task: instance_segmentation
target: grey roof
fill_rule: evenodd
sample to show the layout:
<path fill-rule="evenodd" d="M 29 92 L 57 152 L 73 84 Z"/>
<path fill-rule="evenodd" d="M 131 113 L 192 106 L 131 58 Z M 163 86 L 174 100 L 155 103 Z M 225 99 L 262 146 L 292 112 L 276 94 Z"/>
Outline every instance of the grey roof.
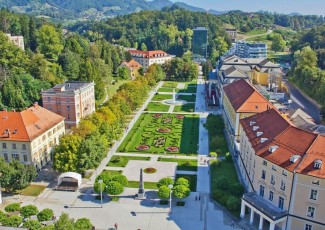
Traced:
<path fill-rule="evenodd" d="M 94 84 L 93 82 L 75 81 L 68 81 L 62 84 L 58 84 L 56 85 L 52 88 L 42 91 L 42 92 L 46 93 L 58 91 L 73 91 L 81 89 L 86 87 L 92 84 Z"/>
<path fill-rule="evenodd" d="M 193 30 L 202 30 L 206 31 L 207 29 L 204 27 L 197 27 Z"/>
<path fill-rule="evenodd" d="M 251 192 L 243 195 L 242 199 L 249 203 L 250 205 L 254 206 L 257 210 L 261 212 L 273 220 L 278 220 L 288 215 L 287 211 L 285 211 L 277 207 L 271 203 L 267 201 L 260 196 L 255 192 Z"/>

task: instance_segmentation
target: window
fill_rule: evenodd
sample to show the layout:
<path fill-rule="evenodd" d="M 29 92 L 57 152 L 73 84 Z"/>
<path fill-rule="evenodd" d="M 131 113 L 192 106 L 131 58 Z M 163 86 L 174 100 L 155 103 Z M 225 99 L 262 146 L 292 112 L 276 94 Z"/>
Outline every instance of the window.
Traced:
<path fill-rule="evenodd" d="M 22 149 L 25 150 L 26 150 L 26 144 L 22 144 Z"/>
<path fill-rule="evenodd" d="M 280 189 L 284 191 L 285 191 L 286 185 L 286 183 L 282 180 L 281 179 L 281 184 Z"/>
<path fill-rule="evenodd" d="M 281 209 L 285 208 L 284 207 L 284 198 L 280 196 L 279 199 L 278 207 Z"/>
<path fill-rule="evenodd" d="M 12 158 L 18 160 L 19 162 L 19 155 L 17 153 L 13 153 L 12 156 Z"/>
<path fill-rule="evenodd" d="M 6 161 L 10 160 L 8 158 L 8 154 L 6 153 L 4 153 L 4 157 L 5 161 Z"/>
<path fill-rule="evenodd" d="M 70 119 L 70 115 L 68 113 L 68 119 Z"/>
<path fill-rule="evenodd" d="M 50 96 L 49 98 L 48 96 L 48 102 L 52 101 L 51 100 Z"/>
<path fill-rule="evenodd" d="M 67 97 L 66 102 L 69 102 L 69 98 L 68 99 Z"/>
<path fill-rule="evenodd" d="M 321 184 L 320 183 L 320 181 L 318 180 L 312 180 L 312 184 L 317 185 Z"/>
<path fill-rule="evenodd" d="M 8 148 L 7 147 L 6 143 L 2 143 L 2 148 L 4 149 Z"/>
<path fill-rule="evenodd" d="M 273 191 L 270 191 L 269 196 L 269 200 L 272 201 L 273 201 L 274 194 Z"/>
<path fill-rule="evenodd" d="M 260 186 L 260 196 L 263 197 L 264 197 L 264 193 L 265 187 L 261 185 Z"/>
<path fill-rule="evenodd" d="M 27 162 L 28 160 L 26 153 L 25 155 L 23 155 L 24 162 Z"/>
<path fill-rule="evenodd" d="M 264 170 L 262 170 L 262 173 L 261 178 L 265 180 L 266 176 L 266 171 Z"/>
<path fill-rule="evenodd" d="M 272 170 L 276 171 L 276 166 L 274 165 L 272 165 Z"/>
<path fill-rule="evenodd" d="M 308 224 L 305 225 L 305 230 L 312 230 L 312 225 Z"/>
<path fill-rule="evenodd" d="M 263 165 L 266 166 L 267 166 L 267 161 L 265 160 L 263 160 Z"/>
<path fill-rule="evenodd" d="M 282 175 L 287 176 L 287 171 L 283 170 L 282 173 Z"/>
<path fill-rule="evenodd" d="M 275 178 L 272 174 L 271 176 L 271 180 L 270 182 L 273 186 L 275 183 Z"/>
<path fill-rule="evenodd" d="M 15 149 L 16 149 L 16 144 L 14 144 L 16 143 L 12 144 L 12 148 Z"/>
<path fill-rule="evenodd" d="M 312 188 L 310 195 L 310 199 L 315 200 L 317 199 L 317 190 L 313 189 Z"/>
<path fill-rule="evenodd" d="M 70 106 L 68 106 L 66 107 L 67 111 L 70 111 Z"/>
<path fill-rule="evenodd" d="M 313 219 L 315 212 L 315 207 L 313 207 L 309 206 L 307 211 L 307 215 L 308 217 L 312 217 Z"/>

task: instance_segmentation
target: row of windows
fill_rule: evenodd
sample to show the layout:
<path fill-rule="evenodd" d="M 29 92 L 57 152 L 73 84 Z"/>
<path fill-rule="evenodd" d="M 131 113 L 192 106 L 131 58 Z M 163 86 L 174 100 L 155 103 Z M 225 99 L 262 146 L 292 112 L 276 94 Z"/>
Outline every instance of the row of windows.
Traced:
<path fill-rule="evenodd" d="M 11 153 L 11 158 L 20 161 L 20 155 L 17 153 L 13 153 L 12 155 Z M 4 156 L 3 154 L 5 161 L 9 162 L 7 161 L 9 161 L 9 157 L 7 153 L 4 153 Z M 23 161 L 26 162 L 28 161 L 28 158 L 26 154 L 23 154 Z"/>
<path fill-rule="evenodd" d="M 286 185 L 285 181 L 281 180 L 280 189 L 284 191 L 285 191 L 286 187 Z M 270 182 L 273 186 L 274 185 L 276 184 L 275 177 L 274 175 L 271 175 Z M 266 179 L 266 170 L 262 170 L 261 178 L 264 180 Z"/>
<path fill-rule="evenodd" d="M 4 143 L 2 143 L 2 149 L 7 149 L 9 145 L 10 144 Z M 16 143 L 12 143 L 12 149 L 17 149 L 17 144 Z M 21 144 L 21 148 L 22 150 L 26 150 L 26 144 Z"/>
<path fill-rule="evenodd" d="M 284 198 L 280 196 L 279 195 L 278 206 L 279 208 L 283 210 L 284 208 Z M 260 185 L 260 191 L 259 195 L 262 197 L 264 197 L 265 193 L 264 195 L 265 191 L 265 187 L 262 185 Z M 272 201 L 273 201 L 274 197 L 274 192 L 272 191 L 270 191 L 269 196 L 269 200 Z"/>

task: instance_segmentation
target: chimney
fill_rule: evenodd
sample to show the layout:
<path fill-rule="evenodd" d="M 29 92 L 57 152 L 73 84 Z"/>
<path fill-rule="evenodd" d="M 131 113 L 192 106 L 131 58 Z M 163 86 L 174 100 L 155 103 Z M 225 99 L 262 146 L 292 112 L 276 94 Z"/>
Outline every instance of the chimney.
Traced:
<path fill-rule="evenodd" d="M 38 102 L 34 102 L 33 106 L 35 107 L 33 108 L 37 108 L 38 106 Z"/>

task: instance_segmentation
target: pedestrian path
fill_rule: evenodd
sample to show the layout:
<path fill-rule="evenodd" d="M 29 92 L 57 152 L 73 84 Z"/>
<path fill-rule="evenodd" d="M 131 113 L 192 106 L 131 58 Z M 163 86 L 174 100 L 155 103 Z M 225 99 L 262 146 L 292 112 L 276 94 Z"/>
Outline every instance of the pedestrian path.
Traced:
<path fill-rule="evenodd" d="M 168 113 L 173 113 L 175 105 L 170 105 L 168 111 Z"/>
<path fill-rule="evenodd" d="M 197 171 L 191 171 L 177 170 L 176 173 L 177 174 L 192 175 L 197 175 Z"/>

